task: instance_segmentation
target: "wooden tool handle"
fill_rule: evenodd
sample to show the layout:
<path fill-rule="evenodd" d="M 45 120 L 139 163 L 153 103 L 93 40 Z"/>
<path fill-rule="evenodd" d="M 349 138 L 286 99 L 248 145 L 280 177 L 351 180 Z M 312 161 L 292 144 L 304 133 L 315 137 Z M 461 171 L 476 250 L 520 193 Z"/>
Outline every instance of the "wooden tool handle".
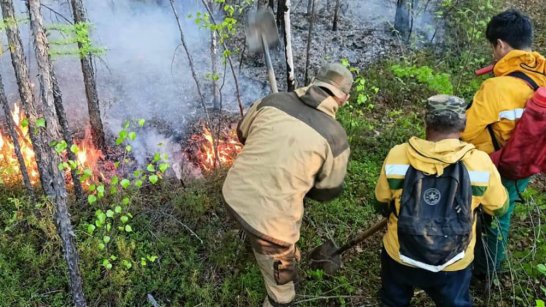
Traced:
<path fill-rule="evenodd" d="M 387 225 L 388 219 L 389 218 L 384 218 L 384 219 L 374 225 L 365 231 L 361 233 L 357 236 L 341 247 L 334 253 L 334 255 L 338 255 L 353 247 L 357 244 L 363 241 L 378 231 L 382 229 Z"/>

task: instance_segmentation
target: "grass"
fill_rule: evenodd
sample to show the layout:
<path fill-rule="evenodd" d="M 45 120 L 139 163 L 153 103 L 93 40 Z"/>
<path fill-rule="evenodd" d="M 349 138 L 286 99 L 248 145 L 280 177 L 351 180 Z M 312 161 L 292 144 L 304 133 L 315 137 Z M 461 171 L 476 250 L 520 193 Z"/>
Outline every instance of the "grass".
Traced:
<path fill-rule="evenodd" d="M 86 223 L 93 215 L 96 208 L 71 208 L 78 241 L 85 292 L 90 306 L 152 306 L 146 301 L 149 293 L 163 306 L 259 306 L 265 295 L 261 276 L 248 246 L 225 210 L 220 193 L 225 170 L 218 173 L 183 187 L 168 182 L 145 188 L 145 192 L 132 196 L 131 211 L 134 216 L 132 234 L 114 239 L 117 248 L 126 256 L 139 259 L 148 255 L 157 255 L 159 259 L 144 266 L 135 263 L 130 270 L 116 264 L 110 271 L 100 265 L 101 253 L 85 230 Z M 340 244 L 379 220 L 370 203 L 381 164 L 389 149 L 414 135 L 423 136 L 422 118 L 424 102 L 427 97 L 445 89 L 445 77 L 449 77 L 452 92 L 469 100 L 482 81 L 472 76 L 473 68 L 486 62 L 490 54 L 481 40 L 473 40 L 466 44 L 461 42 L 417 50 L 408 49 L 401 54 L 390 55 L 362 70 L 367 85 L 378 88 L 377 93 L 371 91 L 365 105 L 359 105 L 356 100 L 341 110 L 338 118 L 348 132 L 352 153 L 346 180 L 346 188 L 341 197 L 329 203 L 306 202 L 306 210 L 299 247 L 305 252 L 331 238 Z M 44 200 L 34 204 L 24 198 L 22 188 L 0 183 L 0 303 L 7 306 L 67 306 L 71 304 L 67 283 L 66 269 L 52 219 L 52 206 Z M 546 190 L 541 176 L 526 193 L 529 203 L 516 207 L 510 241 L 510 274 L 503 274 L 490 294 L 474 289 L 475 305 L 534 305 L 536 300 L 546 298 L 546 277 L 538 268 L 546 259 L 546 227 L 542 221 L 546 220 Z M 376 293 L 380 285 L 379 268 L 379 252 L 381 248 L 381 234 L 377 234 L 344 255 L 344 266 L 337 277 L 327 277 L 322 272 L 311 270 L 304 258 L 299 269 L 304 279 L 298 286 L 298 304 L 302 306 L 345 306 L 377 304 Z M 414 304 L 420 306 L 432 304 L 422 292 L 414 297 Z M 545 22 L 541 21 L 536 37 L 543 37 Z M 451 11 L 452 18 L 464 21 L 462 13 Z M 459 22 L 459 27 L 480 27 L 474 24 Z M 411 77 L 412 72 L 422 74 L 421 79 Z M 491 12 L 483 11 L 482 16 L 490 16 Z M 399 73 L 392 69 L 395 64 Z"/>

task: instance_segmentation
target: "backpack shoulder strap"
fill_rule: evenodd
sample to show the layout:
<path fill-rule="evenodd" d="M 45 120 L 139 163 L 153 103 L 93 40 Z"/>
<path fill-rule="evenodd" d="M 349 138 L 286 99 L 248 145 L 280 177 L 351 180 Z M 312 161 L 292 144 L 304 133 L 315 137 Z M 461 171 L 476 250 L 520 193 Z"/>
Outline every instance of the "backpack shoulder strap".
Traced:
<path fill-rule="evenodd" d="M 517 71 L 510 73 L 508 76 L 514 77 L 522 80 L 526 82 L 533 90 L 533 91 L 537 91 L 539 87 L 539 85 L 530 77 L 524 73 L 520 71 Z"/>

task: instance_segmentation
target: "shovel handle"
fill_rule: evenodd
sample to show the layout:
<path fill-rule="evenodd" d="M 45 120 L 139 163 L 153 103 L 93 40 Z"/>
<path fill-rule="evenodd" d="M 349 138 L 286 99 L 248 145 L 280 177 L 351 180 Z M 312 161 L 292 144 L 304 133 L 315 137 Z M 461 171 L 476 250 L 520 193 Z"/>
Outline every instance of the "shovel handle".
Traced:
<path fill-rule="evenodd" d="M 267 67 L 268 75 L 269 80 L 272 93 L 278 93 L 278 89 L 275 74 L 270 55 L 269 50 L 269 46 L 267 41 L 264 35 L 262 34 L 261 36 L 264 53 Z"/>
<path fill-rule="evenodd" d="M 370 227 L 370 228 L 361 233 L 334 252 L 334 255 L 339 255 L 358 244 L 385 227 L 387 225 L 388 219 L 389 218 L 384 218 L 384 219 Z"/>

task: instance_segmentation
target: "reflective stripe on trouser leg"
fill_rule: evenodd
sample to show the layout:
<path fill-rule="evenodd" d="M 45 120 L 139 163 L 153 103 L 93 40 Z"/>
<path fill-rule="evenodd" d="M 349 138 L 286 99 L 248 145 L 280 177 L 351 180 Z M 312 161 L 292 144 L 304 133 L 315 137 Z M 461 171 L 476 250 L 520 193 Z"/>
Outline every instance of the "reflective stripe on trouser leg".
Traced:
<path fill-rule="evenodd" d="M 295 252 L 295 247 L 293 246 L 281 254 L 273 255 L 265 255 L 254 251 L 254 254 L 263 277 L 267 293 L 270 298 L 276 302 L 282 304 L 291 303 L 294 299 L 296 295 L 294 281 L 289 281 L 284 284 L 279 285 L 275 276 L 276 274 L 275 265 L 278 261 L 282 261 L 284 265 L 290 265 L 287 261 L 282 259 L 292 258 L 295 262 L 296 260 L 294 256 Z M 273 306 L 267 297 L 264 302 L 264 306 Z"/>

